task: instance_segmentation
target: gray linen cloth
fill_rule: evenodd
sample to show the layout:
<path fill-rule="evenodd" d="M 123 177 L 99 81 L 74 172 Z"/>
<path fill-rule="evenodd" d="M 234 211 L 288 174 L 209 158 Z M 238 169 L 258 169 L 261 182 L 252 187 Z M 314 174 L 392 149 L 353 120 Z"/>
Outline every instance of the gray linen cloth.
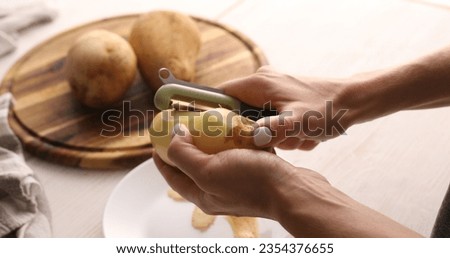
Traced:
<path fill-rule="evenodd" d="M 0 237 L 51 237 L 50 211 L 47 200 L 39 182 L 30 168 L 25 163 L 20 142 L 10 129 L 7 120 L 8 111 L 12 98 L 11 94 L 7 93 L 0 96 Z"/>
<path fill-rule="evenodd" d="M 437 238 L 450 238 L 450 185 L 444 197 L 444 198 L 436 219 L 435 225 L 434 225 L 431 236 Z"/>
<path fill-rule="evenodd" d="M 34 0 L 2 0 L 0 3 L 0 57 L 5 55 L 15 50 L 17 46 L 17 40 L 20 32 L 36 25 L 52 21 L 56 15 L 56 11 L 49 7 L 47 5 L 44 1 Z"/>

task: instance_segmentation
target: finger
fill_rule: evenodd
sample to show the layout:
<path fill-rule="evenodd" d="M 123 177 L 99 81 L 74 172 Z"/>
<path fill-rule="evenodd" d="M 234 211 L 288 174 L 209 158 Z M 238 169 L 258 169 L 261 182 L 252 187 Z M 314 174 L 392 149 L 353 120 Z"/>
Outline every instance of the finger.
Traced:
<path fill-rule="evenodd" d="M 282 142 L 286 140 L 286 137 L 295 136 L 299 133 L 295 132 L 300 128 L 300 123 L 294 122 L 294 118 L 291 112 L 282 112 L 280 115 L 267 117 L 262 118 L 257 121 L 258 127 L 266 127 L 271 130 L 272 138 L 266 146 L 276 146 Z"/>
<path fill-rule="evenodd" d="M 269 87 L 264 76 L 251 75 L 249 76 L 229 81 L 222 84 L 217 87 L 222 89 L 226 95 L 232 96 L 247 104 L 251 106 L 258 107 L 262 107 L 270 100 L 266 98 L 266 92 Z"/>
<path fill-rule="evenodd" d="M 257 98 L 254 98 L 256 88 L 259 83 L 251 76 L 247 76 L 249 77 L 244 77 L 228 81 L 219 85 L 218 88 L 222 88 L 226 95 L 232 96 L 252 106 L 258 107 L 264 103 L 259 103 Z"/>
<path fill-rule="evenodd" d="M 230 80 L 222 83 L 216 86 L 216 88 L 223 89 L 228 95 L 232 95 L 229 93 L 239 93 L 238 90 L 240 88 L 244 86 L 245 86 L 245 82 L 249 79 L 250 76 L 245 76 L 247 77 L 243 77 Z"/>
<path fill-rule="evenodd" d="M 272 66 L 268 65 L 264 65 L 257 69 L 256 73 L 274 73 L 275 71 Z"/>
<path fill-rule="evenodd" d="M 272 134 L 271 130 L 267 127 L 263 126 L 262 126 L 255 128 L 255 129 L 253 133 L 253 143 L 258 147 L 267 146 L 265 145 L 269 144 L 272 138 Z"/>
<path fill-rule="evenodd" d="M 305 140 L 304 142 L 300 144 L 297 148 L 301 150 L 305 150 L 308 151 L 313 149 L 321 143 L 321 141 L 311 140 Z"/>
<path fill-rule="evenodd" d="M 312 140 L 302 139 L 295 137 L 289 137 L 277 145 L 278 148 L 287 150 L 298 149 L 308 151 L 313 149 L 321 143 L 321 141 Z"/>
<path fill-rule="evenodd" d="M 179 193 L 183 197 L 187 200 L 196 203 L 198 203 L 200 195 L 203 195 L 203 191 L 186 175 L 178 169 L 167 164 L 155 153 L 153 156 L 154 161 L 161 174 L 172 189 Z"/>
<path fill-rule="evenodd" d="M 207 163 L 211 156 L 207 154 L 198 149 L 193 143 L 193 139 L 187 128 L 183 124 L 179 124 L 174 127 L 174 131 L 178 131 L 174 135 L 168 148 L 168 157 L 175 165 L 175 166 L 181 170 L 195 182 L 201 167 L 201 166 Z"/>
<path fill-rule="evenodd" d="M 217 85 L 217 88 L 224 89 L 226 94 L 232 95 L 234 96 L 241 95 L 240 92 L 244 86 L 248 85 L 248 80 L 250 80 L 253 76 L 254 75 L 250 75 L 250 76 L 238 78 L 236 79 L 230 80 L 221 84 Z M 254 73 L 256 74 L 267 73 L 275 73 L 275 70 L 269 65 L 264 65 L 257 69 L 258 70 Z"/>
<path fill-rule="evenodd" d="M 288 137 L 283 141 L 278 144 L 277 147 L 281 149 L 288 150 L 296 149 L 300 147 L 305 140 L 295 137 Z"/>

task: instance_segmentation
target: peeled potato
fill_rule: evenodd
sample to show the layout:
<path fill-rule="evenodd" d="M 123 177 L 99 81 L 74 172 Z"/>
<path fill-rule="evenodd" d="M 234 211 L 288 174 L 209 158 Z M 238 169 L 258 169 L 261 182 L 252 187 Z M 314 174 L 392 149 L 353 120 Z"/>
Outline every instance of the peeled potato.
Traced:
<path fill-rule="evenodd" d="M 107 107 L 121 100 L 133 82 L 137 71 L 137 60 L 132 48 L 127 41 L 117 34 L 104 30 L 95 30 L 87 33 L 78 38 L 68 52 L 65 67 L 66 77 L 76 98 L 85 105 L 94 108 L 102 108 Z"/>
<path fill-rule="evenodd" d="M 162 85 L 158 73 L 159 69 L 164 68 L 170 69 L 174 76 L 178 79 L 186 81 L 192 81 L 195 76 L 195 64 L 197 56 L 200 50 L 201 43 L 200 32 L 194 20 L 188 16 L 177 12 L 165 11 L 153 11 L 140 16 L 134 24 L 132 28 L 129 40 L 137 56 L 139 69 L 144 80 L 154 92 Z"/>
<path fill-rule="evenodd" d="M 202 112 L 179 111 L 171 110 L 164 110 L 155 116 L 149 129 L 151 139 L 154 149 L 161 159 L 167 163 L 173 165 L 167 156 L 167 150 L 171 140 L 173 128 L 176 123 L 181 123 L 185 125 L 193 136 L 193 141 L 196 146 L 205 153 L 212 154 L 229 149 L 238 148 L 257 149 L 253 142 L 252 135 L 254 128 L 253 126 L 254 122 L 227 109 L 221 108 L 217 108 Z"/>

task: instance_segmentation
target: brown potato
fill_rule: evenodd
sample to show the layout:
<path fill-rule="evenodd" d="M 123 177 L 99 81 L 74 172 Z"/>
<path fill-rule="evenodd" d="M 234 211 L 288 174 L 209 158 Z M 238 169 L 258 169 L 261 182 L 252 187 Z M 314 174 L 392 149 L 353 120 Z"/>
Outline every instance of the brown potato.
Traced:
<path fill-rule="evenodd" d="M 94 108 L 102 108 L 107 107 L 121 100 L 133 82 L 137 71 L 137 60 L 132 48 L 127 41 L 117 34 L 104 30 L 95 30 L 82 35 L 73 45 L 68 52 L 65 69 L 67 79 L 77 99 L 85 105 Z"/>
<path fill-rule="evenodd" d="M 176 78 L 186 81 L 192 81 L 195 76 L 195 62 L 201 46 L 200 32 L 194 20 L 183 14 L 175 12 L 165 11 L 155 11 L 141 15 L 134 24 L 130 36 L 129 41 L 133 48 L 137 56 L 139 69 L 144 80 L 154 92 L 162 85 L 158 73 L 160 68 L 169 68 Z"/>

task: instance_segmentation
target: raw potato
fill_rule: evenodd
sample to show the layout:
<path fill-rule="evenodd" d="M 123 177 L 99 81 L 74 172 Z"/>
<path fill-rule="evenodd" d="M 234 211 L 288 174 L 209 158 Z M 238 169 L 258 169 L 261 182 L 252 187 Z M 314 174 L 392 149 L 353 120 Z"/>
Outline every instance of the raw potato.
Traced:
<path fill-rule="evenodd" d="M 173 165 L 167 156 L 167 150 L 170 142 L 173 129 L 175 122 L 185 124 L 188 128 L 193 137 L 194 144 L 201 150 L 209 154 L 214 154 L 229 149 L 238 148 L 257 149 L 253 142 L 252 135 L 254 128 L 253 126 L 254 122 L 227 109 L 221 108 L 217 108 L 202 112 L 192 112 L 184 111 L 164 110 L 155 116 L 149 129 L 151 139 L 154 149 L 161 159 L 167 163 Z"/>
<path fill-rule="evenodd" d="M 94 108 L 102 108 L 107 107 L 121 100 L 133 82 L 137 71 L 137 61 L 136 56 L 128 42 L 120 36 L 114 33 L 104 30 L 94 30 L 83 35 L 73 44 L 68 53 L 66 63 L 66 77 L 77 99 L 85 105 Z"/>
<path fill-rule="evenodd" d="M 257 219 L 253 217 L 242 217 L 228 216 L 227 219 L 233 231 L 234 237 L 239 238 L 257 238 L 259 237 L 259 233 Z"/>
<path fill-rule="evenodd" d="M 162 84 L 159 78 L 158 72 L 160 68 L 166 68 L 170 69 L 174 76 L 178 79 L 186 81 L 192 81 L 195 76 L 195 62 L 201 46 L 201 41 L 200 32 L 194 20 L 188 16 L 180 13 L 167 11 L 155 11 L 141 15 L 134 24 L 130 36 L 129 41 L 133 48 L 137 56 L 139 69 L 144 80 L 150 87 L 155 92 Z"/>
<path fill-rule="evenodd" d="M 197 229 L 201 231 L 205 231 L 206 230 L 214 223 L 216 216 L 205 214 L 200 208 L 196 207 L 195 206 L 192 216 L 192 226 Z"/>

